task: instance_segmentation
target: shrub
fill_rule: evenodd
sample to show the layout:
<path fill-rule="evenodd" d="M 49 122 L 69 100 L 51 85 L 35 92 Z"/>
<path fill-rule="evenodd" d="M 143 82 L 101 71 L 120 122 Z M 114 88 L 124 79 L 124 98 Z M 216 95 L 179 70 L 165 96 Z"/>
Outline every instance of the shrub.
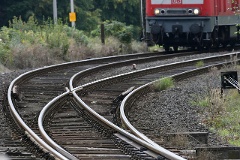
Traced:
<path fill-rule="evenodd" d="M 10 52 L 10 48 L 3 42 L 2 41 L 0 38 L 0 62 L 4 64 L 6 64 L 9 59 Z"/>
<path fill-rule="evenodd" d="M 50 49 L 46 47 L 39 44 L 29 45 L 30 46 L 20 44 L 18 45 L 13 47 L 12 50 L 12 63 L 8 64 L 7 67 L 22 69 L 29 68 L 35 68 L 43 66 L 46 66 L 54 64 L 61 62 L 61 59 L 56 57 L 54 54 L 55 53 L 59 52 L 58 49 L 52 50 L 50 52 Z M 8 66 L 12 64 L 14 64 L 14 67 L 10 66 Z"/>
<path fill-rule="evenodd" d="M 40 26 L 33 15 L 27 22 L 22 21 L 21 16 L 20 18 L 14 17 L 9 26 L 11 27 L 2 27 L 0 33 L 0 62 L 11 68 L 33 68 L 71 60 L 78 60 L 95 57 L 117 55 L 115 54 L 138 52 L 137 46 L 137 42 L 132 43 L 132 36 L 133 26 L 125 26 L 125 23 L 115 22 L 111 23 L 107 22 L 106 31 L 107 29 L 106 45 L 101 44 L 100 37 L 87 37 L 83 31 L 80 31 L 64 24 L 59 20 L 57 24 L 53 24 L 52 19 L 44 20 Z M 141 50 L 145 50 L 146 46 L 141 44 Z M 111 27 L 114 30 L 110 30 Z"/>
<path fill-rule="evenodd" d="M 68 37 L 73 38 L 77 43 L 87 45 L 89 43 L 89 39 L 85 34 L 84 32 L 68 26 L 66 25 L 64 25 L 63 28 L 66 33 Z"/>
<path fill-rule="evenodd" d="M 128 26 L 127 27 L 124 23 L 116 21 L 106 21 L 104 22 L 105 36 L 108 37 L 112 36 L 118 38 L 121 43 L 131 44 L 130 43 L 132 42 L 133 34 L 137 32 L 132 25 Z M 91 34 L 93 36 L 100 36 L 100 25 L 96 30 L 92 31 Z"/>
<path fill-rule="evenodd" d="M 16 30 L 19 30 L 24 32 L 25 31 L 29 31 L 31 30 L 35 32 L 39 30 L 38 22 L 37 21 L 34 16 L 30 16 L 27 22 L 22 21 L 21 17 L 17 18 L 19 17 L 14 16 L 11 22 L 10 20 L 9 23 L 10 28 L 12 28 Z"/>

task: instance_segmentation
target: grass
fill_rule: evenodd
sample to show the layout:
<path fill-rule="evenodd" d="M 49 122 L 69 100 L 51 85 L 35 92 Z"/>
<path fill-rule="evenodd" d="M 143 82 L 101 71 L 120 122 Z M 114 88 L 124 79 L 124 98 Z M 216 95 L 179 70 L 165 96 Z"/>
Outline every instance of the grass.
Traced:
<path fill-rule="evenodd" d="M 199 68 L 204 66 L 204 62 L 203 61 L 199 61 L 196 63 L 196 67 Z"/>
<path fill-rule="evenodd" d="M 210 105 L 210 101 L 208 97 L 206 97 L 204 98 L 196 101 L 192 101 L 191 104 L 195 106 L 199 106 L 204 108 L 209 106 Z"/>
<path fill-rule="evenodd" d="M 163 47 L 158 45 L 154 45 L 154 46 L 149 47 L 149 51 L 152 52 L 158 52 L 164 49 L 163 48 Z"/>
<path fill-rule="evenodd" d="M 228 90 L 225 95 L 222 95 L 225 97 L 222 98 L 219 90 L 211 90 L 210 95 L 208 95 L 204 98 L 198 100 L 194 102 L 190 102 L 194 105 L 202 107 L 204 115 L 206 116 L 203 121 L 205 125 L 207 125 L 213 131 L 217 133 L 225 140 L 230 144 L 237 146 L 240 146 L 240 103 L 239 98 L 240 100 L 240 95 L 237 90 L 232 89 L 234 90 Z"/>
<path fill-rule="evenodd" d="M 153 83 L 153 90 L 157 92 L 160 91 L 165 90 L 174 86 L 174 82 L 172 78 L 168 77 L 164 78 L 163 78 Z"/>

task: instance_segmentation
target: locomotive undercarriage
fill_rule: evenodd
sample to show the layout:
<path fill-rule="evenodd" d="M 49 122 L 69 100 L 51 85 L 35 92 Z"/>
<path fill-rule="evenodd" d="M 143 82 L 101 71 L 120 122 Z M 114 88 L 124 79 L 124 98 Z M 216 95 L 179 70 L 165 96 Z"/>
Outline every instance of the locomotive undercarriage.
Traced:
<path fill-rule="evenodd" d="M 239 36 L 235 33 L 240 30 L 235 26 L 216 26 L 212 32 L 202 32 L 194 34 L 195 33 L 187 32 L 181 32 L 183 33 L 175 32 L 166 33 L 162 28 L 157 35 L 152 33 L 147 35 L 149 41 L 148 42 L 149 45 L 156 44 L 164 47 L 165 51 L 169 51 L 172 47 L 174 51 L 178 50 L 179 46 L 187 47 L 193 49 L 197 48 L 198 50 L 207 49 L 212 47 L 216 48 L 221 47 L 226 47 L 229 45 L 233 48 L 237 41 L 239 41 Z"/>
<path fill-rule="evenodd" d="M 166 51 L 168 51 L 173 48 L 176 52 L 180 46 L 195 49 L 197 48 L 201 50 L 203 49 L 210 48 L 214 47 L 214 48 L 231 46 L 232 47 L 237 43 L 239 43 L 239 34 L 235 33 L 239 31 L 239 26 L 236 26 L 236 22 L 239 16 L 233 16 L 230 18 L 222 16 L 216 17 L 172 17 L 148 17 L 146 20 L 146 30 L 145 39 L 149 45 L 159 45 L 164 47 Z"/>

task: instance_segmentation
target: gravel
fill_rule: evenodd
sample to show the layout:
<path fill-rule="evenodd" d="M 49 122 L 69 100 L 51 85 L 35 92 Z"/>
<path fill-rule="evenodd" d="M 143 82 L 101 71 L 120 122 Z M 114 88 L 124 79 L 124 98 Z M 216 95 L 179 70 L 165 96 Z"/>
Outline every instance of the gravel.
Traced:
<path fill-rule="evenodd" d="M 210 56 L 221 55 L 227 52 L 220 52 L 218 53 L 205 53 L 192 55 L 180 57 L 171 58 L 171 59 L 162 60 L 158 60 L 154 62 L 150 62 L 146 63 L 136 64 L 136 69 L 139 70 L 151 67 L 154 67 L 167 64 L 178 62 L 185 61 L 193 59 L 201 58 Z M 128 66 L 125 66 L 117 68 L 110 68 L 104 71 L 101 71 L 89 77 L 85 77 L 81 79 L 81 85 L 86 83 L 91 82 L 108 77 L 116 75 L 123 74 L 134 71 L 132 65 Z"/>
<path fill-rule="evenodd" d="M 221 86 L 220 72 L 222 71 L 215 70 L 207 74 L 201 75 L 194 77 L 175 83 L 175 87 L 159 92 L 151 92 L 142 96 L 139 101 L 134 104 L 130 111 L 129 119 L 133 126 L 137 128 L 140 132 L 144 133 L 148 136 L 155 137 L 159 137 L 164 136 L 168 133 L 185 132 L 209 132 L 208 144 L 209 146 L 224 145 L 229 145 L 214 133 L 210 132 L 208 128 L 204 125 L 203 121 L 205 116 L 202 112 L 203 108 L 198 106 L 194 106 L 192 102 L 204 97 L 210 92 L 208 91 L 215 89 L 220 90 Z M 232 69 L 226 69 L 223 71 L 228 71 Z"/>
<path fill-rule="evenodd" d="M 131 115 L 129 117 L 132 124 L 142 132 L 150 134 L 156 136 L 156 137 L 164 135 L 167 133 L 182 132 L 204 132 L 209 131 L 207 127 L 203 125 L 202 121 L 204 115 L 201 115 L 201 107 L 191 105 L 191 102 L 197 98 L 207 94 L 209 89 L 218 88 L 220 87 L 220 71 L 215 71 L 208 74 L 202 75 L 195 77 L 176 83 L 174 88 L 159 92 L 152 92 L 145 95 L 141 97 L 139 102 L 137 102 L 132 109 Z M 27 71 L 18 71 L 20 72 L 15 72 L 0 74 L 1 83 L 0 88 L 1 93 L 4 92 L 4 88 L 6 89 L 11 81 L 15 78 L 22 73 Z M 192 56 L 185 58 L 177 58 L 169 60 L 161 61 L 151 64 L 137 65 L 137 69 L 169 63 L 180 61 L 193 58 Z M 222 143 L 226 144 L 214 133 L 210 133 L 209 138 L 209 145 L 221 145 Z M 132 69 L 128 66 L 117 69 L 113 69 L 115 74 L 119 74 L 127 72 Z M 110 71 L 109 70 L 105 73 L 100 73 L 95 77 L 91 77 L 91 82 L 96 78 L 103 77 L 109 76 Z M 195 55 L 194 58 L 212 55 L 208 53 L 209 54 Z M 3 114 L 0 114 L 0 124 L 3 124 L 4 122 Z M 82 82 L 89 82 L 89 78 L 85 78 Z M 1 102 L 3 98 L 3 94 L 1 94 L 0 98 Z M 3 132 L 0 128 L 0 137 Z M 2 105 L 0 102 L 0 107 L 2 111 Z"/>

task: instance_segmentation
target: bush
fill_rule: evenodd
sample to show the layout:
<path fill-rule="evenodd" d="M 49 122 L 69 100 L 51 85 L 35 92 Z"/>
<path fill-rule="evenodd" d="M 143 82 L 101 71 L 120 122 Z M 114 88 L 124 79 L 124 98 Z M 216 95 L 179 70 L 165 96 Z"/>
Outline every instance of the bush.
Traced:
<path fill-rule="evenodd" d="M 138 32 L 137 29 L 134 29 L 135 27 L 131 25 L 130 26 L 126 26 L 124 23 L 116 21 L 106 21 L 104 22 L 105 36 L 108 37 L 112 36 L 118 39 L 122 43 L 130 44 L 132 42 L 133 36 L 134 33 Z M 93 36 L 100 36 L 100 25 L 96 30 L 92 31 L 91 34 Z"/>
<path fill-rule="evenodd" d="M 12 21 L 9 21 L 9 25 L 11 29 L 12 28 L 16 30 L 23 31 L 23 32 L 26 31 L 31 31 L 29 30 L 36 32 L 38 30 L 39 30 L 38 22 L 37 21 L 34 16 L 30 16 L 27 22 L 22 21 L 21 17 L 18 18 L 14 16 Z"/>
<path fill-rule="evenodd" d="M 11 68 L 32 68 L 73 60 L 79 60 L 89 58 L 114 55 L 122 53 L 130 53 L 138 51 L 137 47 L 137 42 L 131 43 L 132 39 L 132 34 L 133 26 L 125 26 L 125 24 L 118 22 L 110 23 L 109 21 L 106 28 L 107 30 L 106 45 L 101 44 L 100 36 L 88 38 L 84 32 L 68 26 L 64 24 L 59 20 L 57 24 L 53 24 L 51 19 L 42 22 L 42 26 L 38 24 L 34 17 L 30 17 L 27 22 L 23 22 L 21 18 L 14 17 L 9 26 L 11 27 L 2 27 L 0 33 L 0 62 Z M 140 50 L 145 50 L 145 48 L 142 44 Z M 114 30 L 110 30 L 111 27 Z M 135 48 L 132 47 L 133 44 Z"/>
<path fill-rule="evenodd" d="M 8 64 L 7 67 L 17 68 L 19 69 L 32 68 L 36 68 L 44 66 L 46 66 L 54 64 L 61 62 L 61 58 L 56 57 L 54 54 L 55 53 L 56 55 L 58 51 L 59 53 L 59 49 L 50 49 L 46 47 L 39 44 L 29 45 L 30 46 L 20 44 L 12 48 L 12 57 L 11 61 L 14 65 L 14 67 L 10 66 L 8 66 L 12 64 Z"/>
<path fill-rule="evenodd" d="M 0 61 L 2 64 L 6 64 L 9 59 L 10 52 L 10 48 L 1 40 L 3 39 L 0 39 Z"/>

